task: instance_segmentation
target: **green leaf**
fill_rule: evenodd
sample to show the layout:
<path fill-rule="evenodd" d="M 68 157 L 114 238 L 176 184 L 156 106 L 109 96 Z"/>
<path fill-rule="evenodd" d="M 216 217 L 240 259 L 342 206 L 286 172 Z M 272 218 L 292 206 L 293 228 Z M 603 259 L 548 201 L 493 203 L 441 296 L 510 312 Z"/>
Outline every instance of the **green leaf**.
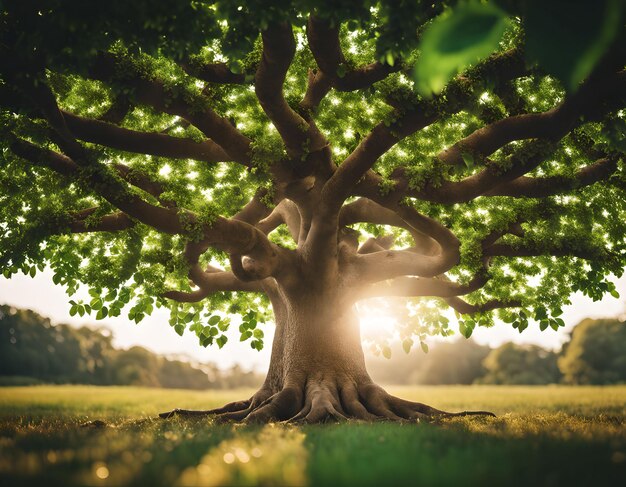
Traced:
<path fill-rule="evenodd" d="M 241 334 L 240 341 L 242 341 L 242 342 L 252 337 L 252 332 L 250 331 L 245 331 L 245 332 Z"/>
<path fill-rule="evenodd" d="M 210 317 L 208 321 L 208 324 L 213 326 L 217 325 L 220 321 L 221 319 L 219 316 L 215 315 L 214 315 Z"/>
<path fill-rule="evenodd" d="M 186 327 L 182 324 L 177 324 L 174 328 L 175 332 L 180 336 L 182 336 L 184 332 L 185 328 Z"/>
<path fill-rule="evenodd" d="M 569 91 L 575 90 L 580 82 L 587 78 L 619 33 L 624 5 L 623 0 L 595 0 L 591 3 L 586 0 L 530 0 L 525 3 L 524 25 L 526 36 L 526 54 L 531 62 L 537 62 L 542 69 L 558 78 Z"/>
<path fill-rule="evenodd" d="M 547 311 L 545 307 L 544 306 L 540 306 L 535 309 L 535 320 L 542 320 L 547 318 Z"/>
<path fill-rule="evenodd" d="M 253 336 L 258 339 L 262 339 L 264 336 L 264 334 L 262 330 L 260 329 L 255 329 L 253 332 Z"/>
<path fill-rule="evenodd" d="M 471 169 L 474 165 L 475 161 L 474 160 L 474 156 L 471 152 L 463 151 L 461 154 L 462 158 L 467 169 Z"/>
<path fill-rule="evenodd" d="M 436 18 L 424 32 L 419 47 L 421 54 L 415 66 L 414 76 L 417 90 L 425 96 L 441 92 L 450 79 L 469 65 L 486 57 L 497 48 L 508 24 L 505 14 L 493 4 L 481 4 L 477 2 L 460 3 L 455 7 Z"/>
<path fill-rule="evenodd" d="M 220 335 L 215 341 L 220 349 L 226 344 L 228 339 L 226 335 Z"/>
<path fill-rule="evenodd" d="M 70 316 L 74 316 L 78 311 L 78 309 L 77 305 L 72 305 L 69 311 Z"/>
<path fill-rule="evenodd" d="M 402 344 L 404 352 L 408 354 L 410 351 L 414 343 L 412 339 L 411 338 L 407 338 L 403 340 Z"/>
<path fill-rule="evenodd" d="M 90 305 L 92 309 L 97 310 L 101 309 L 102 307 L 102 301 L 99 297 L 91 300 Z"/>
<path fill-rule="evenodd" d="M 96 315 L 96 319 L 99 320 L 106 318 L 106 317 L 108 314 L 108 309 L 104 306 L 102 306 L 98 311 L 98 312 Z"/>
<path fill-rule="evenodd" d="M 384 345 L 382 348 L 382 352 L 383 356 L 387 359 L 390 359 L 391 357 L 391 349 L 388 345 Z"/>
<path fill-rule="evenodd" d="M 218 323 L 217 327 L 218 325 L 219 330 L 224 332 L 225 331 L 229 328 L 229 321 L 227 320 L 222 320 Z"/>
<path fill-rule="evenodd" d="M 428 353 L 429 349 L 428 345 L 425 342 L 421 341 L 420 344 L 421 348 L 424 353 Z"/>
<path fill-rule="evenodd" d="M 219 329 L 218 331 L 217 327 L 210 327 L 209 330 L 209 335 L 212 336 L 217 336 L 219 333 Z"/>
<path fill-rule="evenodd" d="M 549 320 L 545 319 L 543 319 L 542 321 L 541 319 L 539 326 L 541 331 L 542 331 L 546 330 L 550 323 Z"/>
<path fill-rule="evenodd" d="M 619 292 L 615 289 L 614 289 L 610 291 L 611 296 L 617 299 L 617 298 L 621 297 L 620 296 Z"/>

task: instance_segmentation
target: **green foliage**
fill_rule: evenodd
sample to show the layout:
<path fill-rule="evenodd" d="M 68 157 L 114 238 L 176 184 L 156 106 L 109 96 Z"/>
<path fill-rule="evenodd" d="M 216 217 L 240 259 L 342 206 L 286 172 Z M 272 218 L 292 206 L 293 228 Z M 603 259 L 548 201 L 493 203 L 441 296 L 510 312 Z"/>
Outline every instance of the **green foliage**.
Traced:
<path fill-rule="evenodd" d="M 556 145 L 510 143 L 491 156 L 492 164 L 478 154 L 463 152 L 464 165 L 456 169 L 437 163 L 437 155 L 485 124 L 518 111 L 531 113 L 552 110 L 591 70 L 610 44 L 618 45 L 623 35 L 623 1 L 603 0 L 592 7 L 589 2 L 489 1 L 457 2 L 288 0 L 239 2 L 155 1 L 92 3 L 54 0 L 45 3 L 28 0 L 4 2 L 0 18 L 0 46 L 12 46 L 11 59 L 35 66 L 48 66 L 47 71 L 27 74 L 50 85 L 62 109 L 87 118 L 100 118 L 122 97 L 132 106 L 120 126 L 132 130 L 163 133 L 200 142 L 206 135 L 178 117 L 143 105 L 137 92 L 124 83 L 133 78 L 159 83 L 167 107 L 187 102 L 195 115 L 209 107 L 253 140 L 251 150 L 252 170 L 227 162 L 214 164 L 140 154 L 86 144 L 91 161 L 81 171 L 98 177 L 122 199 L 136 194 L 155 204 L 157 199 L 139 190 L 127 190 L 111 168 L 118 162 L 157 181 L 165 190 L 160 199 L 196 214 L 185 222 L 185 236 L 164 235 L 138 222 L 124 232 L 68 233 L 73 213 L 97 208 L 85 221 L 90 228 L 117 208 L 84 185 L 69 182 L 43 167 L 27 164 L 7 149 L 11 134 L 56 151 L 48 126 L 33 111 L 33 104 L 7 85 L 8 69 L 20 65 L 4 61 L 0 67 L 0 273 L 7 279 L 19 272 L 33 276 L 48 266 L 53 270 L 53 282 L 64 287 L 71 299 L 80 285 L 95 291 L 86 303 L 72 298 L 70 313 L 102 319 L 123 314 L 138 324 L 159 305 L 171 309 L 173 329 L 181 335 L 191 330 L 202 345 L 225 346 L 229 314 L 245 315 L 250 309 L 267 318 L 269 302 L 254 293 L 217 293 L 195 305 L 178 305 L 161 297 L 166 290 L 190 291 L 184 244 L 198 239 L 203 226 L 210 226 L 218 216 L 233 217 L 261 187 L 270 189 L 262 202 L 271 208 L 274 195 L 269 165 L 286 157 L 284 145 L 257 100 L 252 84 L 208 84 L 186 73 L 177 62 L 182 60 L 197 68 L 206 62 L 224 62 L 250 79 L 261 57 L 259 32 L 275 20 L 292 22 L 298 46 L 286 78 L 283 95 L 294 109 L 306 90 L 308 72 L 317 65 L 305 42 L 304 22 L 311 11 L 339 27 L 340 40 L 346 59 L 339 72 L 377 60 L 401 69 L 367 90 L 329 92 L 314 115 L 317 125 L 330 142 L 334 160 L 339 165 L 381 120 L 394 130 L 403 112 L 416 108 L 426 116 L 437 115 L 438 119 L 379 158 L 374 169 L 382 175 L 381 195 L 394 191 L 393 171 L 404 165 L 411 189 L 418 191 L 441 187 L 444 180 L 459 181 L 487 168 L 496 172 L 508 168 L 514 156 L 524 160 L 539 152 L 550 157 L 528 176 L 569 178 L 589 164 L 589 154 L 612 154 L 619 168 L 608 182 L 580 188 L 539 201 L 489 196 L 461 205 L 444 205 L 405 198 L 402 202 L 449 227 L 461 241 L 461 262 L 448 274 L 464 284 L 482 268 L 482 238 L 522 218 L 524 236 L 506 235 L 501 242 L 544 252 L 552 242 L 563 242 L 561 250 L 586 251 L 592 258 L 563 257 L 493 258 L 486 287 L 467 296 L 468 303 L 479 305 L 493 299 L 520 299 L 520 310 L 500 314 L 521 333 L 536 322 L 541 330 L 563 326 L 558 312 L 575 290 L 596 299 L 616 292 L 610 279 L 621 274 L 626 257 L 626 179 L 623 159 L 625 112 L 617 111 L 604 120 L 582 125 Z M 397 320 L 406 349 L 425 348 L 427 336 L 452 334 L 438 300 L 422 299 L 412 303 L 410 315 Z M 513 49 L 512 60 L 525 55 L 541 68 L 502 87 L 496 84 L 492 74 L 494 56 L 476 63 L 491 52 Z M 115 81 L 109 85 L 90 79 L 89 68 L 102 50 L 117 58 Z M 490 314 L 460 317 L 459 332 L 469 338 L 476 326 L 492 326 L 494 317 Z M 200 266 L 228 267 L 226 254 L 211 248 L 201 257 Z M 256 350 L 263 348 L 263 336 L 246 325 L 240 334 Z M 291 249 L 296 245 L 282 227 L 269 238 Z M 356 226 L 375 236 L 391 231 L 378 225 Z M 406 232 L 393 230 L 398 248 L 411 244 Z M 419 94 L 425 90 L 443 89 L 429 101 Z M 414 68 L 426 77 L 417 84 L 410 78 Z M 504 34 L 503 11 L 514 19 Z M 218 325 L 206 324 L 212 315 L 221 317 Z M 462 76 L 447 81 L 469 65 Z"/>

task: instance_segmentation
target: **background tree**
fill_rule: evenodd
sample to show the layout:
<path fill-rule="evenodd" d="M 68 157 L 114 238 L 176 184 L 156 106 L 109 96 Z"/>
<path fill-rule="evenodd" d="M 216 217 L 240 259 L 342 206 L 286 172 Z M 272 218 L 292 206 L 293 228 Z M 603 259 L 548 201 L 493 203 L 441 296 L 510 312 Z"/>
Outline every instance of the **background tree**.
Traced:
<path fill-rule="evenodd" d="M 483 363 L 487 373 L 476 382 L 486 384 L 508 384 L 512 385 L 519 384 L 551 384 L 560 382 L 561 375 L 557 366 L 557 353 L 542 348 L 536 345 L 520 345 L 509 342 L 491 351 Z"/>
<path fill-rule="evenodd" d="M 509 1 L 468 4 L 420 2 L 231 1 L 102 2 L 11 0 L 3 2 L 0 30 L 2 130 L 2 265 L 6 278 L 19 271 L 33 274 L 48 264 L 71 295 L 81 283 L 91 286 L 92 302 L 71 302 L 73 314 L 117 315 L 134 298 L 127 315 L 137 323 L 156 306 L 169 306 L 176 333 L 196 332 L 202 345 L 225 345 L 228 322 L 223 313 L 244 313 L 240 336 L 258 350 L 264 345 L 258 323 L 272 312 L 276 328 L 267 380 L 254 397 L 210 412 L 229 419 L 314 421 L 340 417 L 410 419 L 443 412 L 391 396 L 371 380 L 365 369 L 354 302 L 373 297 L 406 296 L 416 303 L 401 331 L 407 348 L 430 333 L 448 334 L 448 325 L 432 304 L 451 306 L 465 317 L 458 324 L 465 337 L 477 326 L 491 325 L 495 308 L 521 332 L 534 317 L 542 329 L 561 326 L 560 307 L 577 288 L 596 298 L 615 290 L 605 276 L 621 273 L 625 262 L 623 139 L 626 82 L 622 1 L 560 3 L 585 14 L 582 32 L 578 15 L 556 29 L 541 22 L 540 2 Z M 589 45 L 572 42 L 565 47 L 572 65 L 550 77 L 550 60 L 534 59 L 533 43 L 552 34 L 558 44 L 583 33 Z M 432 55 L 447 69 L 442 73 L 433 68 Z M 524 31 L 530 35 L 524 56 Z"/>
<path fill-rule="evenodd" d="M 564 382 L 574 384 L 603 384 L 622 383 L 626 382 L 626 327 L 623 322 L 612 319 L 604 319 L 600 320 L 584 319 L 572 330 L 571 339 L 566 345 L 558 362 L 559 368 L 563 375 Z"/>
<path fill-rule="evenodd" d="M 238 365 L 222 372 L 215 364 L 198 364 L 162 357 L 144 348 L 136 346 L 126 350 L 113 347 L 111 331 L 105 328 L 92 328 L 85 326 L 78 328 L 63 324 L 51 325 L 50 320 L 31 311 L 0 305 L 0 385 L 16 385 L 42 382 L 55 383 L 152 386 L 156 387 L 198 389 L 217 388 L 258 387 L 262 382 L 262 377 L 255 372 L 242 370 Z"/>
<path fill-rule="evenodd" d="M 404 353 L 401 346 L 392 347 L 393 352 L 391 361 L 381 355 L 366 357 L 366 363 L 371 376 L 375 381 L 386 384 L 471 384 L 483 376 L 486 371 L 482 362 L 492 350 L 487 346 L 477 344 L 471 339 L 460 338 L 454 341 L 437 343 L 432 346 L 427 354 L 419 353 Z"/>

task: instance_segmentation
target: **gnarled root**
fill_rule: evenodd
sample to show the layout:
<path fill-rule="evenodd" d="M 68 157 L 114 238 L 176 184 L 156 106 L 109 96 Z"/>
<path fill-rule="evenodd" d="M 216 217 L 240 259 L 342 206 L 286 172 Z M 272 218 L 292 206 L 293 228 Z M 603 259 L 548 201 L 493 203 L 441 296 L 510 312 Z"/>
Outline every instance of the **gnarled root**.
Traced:
<path fill-rule="evenodd" d="M 200 416 L 213 415 L 217 421 L 244 421 L 248 423 L 263 423 L 275 421 L 282 421 L 292 423 L 315 423 L 353 419 L 372 421 L 388 420 L 406 422 L 473 415 L 496 416 L 489 411 L 465 411 L 453 413 L 439 410 L 425 404 L 404 400 L 388 394 L 383 388 L 371 382 L 359 384 L 352 380 L 337 381 L 310 377 L 303 385 L 288 384 L 279 391 L 274 393 L 267 389 L 261 389 L 250 399 L 227 404 L 221 408 L 200 411 L 177 409 L 160 414 L 160 418 L 169 418 L 175 415 L 188 416 Z"/>

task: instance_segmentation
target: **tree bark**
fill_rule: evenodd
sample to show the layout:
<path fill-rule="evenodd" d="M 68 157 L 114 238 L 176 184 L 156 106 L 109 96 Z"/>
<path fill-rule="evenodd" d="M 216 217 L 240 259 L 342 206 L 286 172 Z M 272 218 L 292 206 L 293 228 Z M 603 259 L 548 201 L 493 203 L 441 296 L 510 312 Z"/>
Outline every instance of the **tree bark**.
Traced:
<path fill-rule="evenodd" d="M 342 292 L 334 286 L 316 292 L 316 287 L 304 280 L 293 289 L 273 288 L 268 292 L 274 309 L 276 326 L 269 369 L 264 384 L 249 400 L 231 403 L 219 409 L 203 411 L 175 410 L 160 414 L 165 418 L 175 415 L 216 415 L 217 419 L 252 422 L 288 421 L 312 423 L 350 419 L 373 420 L 418 421 L 423 418 L 456 416 L 473 414 L 494 415 L 484 411 L 452 413 L 439 410 L 424 404 L 403 400 L 389 394 L 372 380 L 367 372 L 361 344 L 359 324 L 349 292 Z"/>

